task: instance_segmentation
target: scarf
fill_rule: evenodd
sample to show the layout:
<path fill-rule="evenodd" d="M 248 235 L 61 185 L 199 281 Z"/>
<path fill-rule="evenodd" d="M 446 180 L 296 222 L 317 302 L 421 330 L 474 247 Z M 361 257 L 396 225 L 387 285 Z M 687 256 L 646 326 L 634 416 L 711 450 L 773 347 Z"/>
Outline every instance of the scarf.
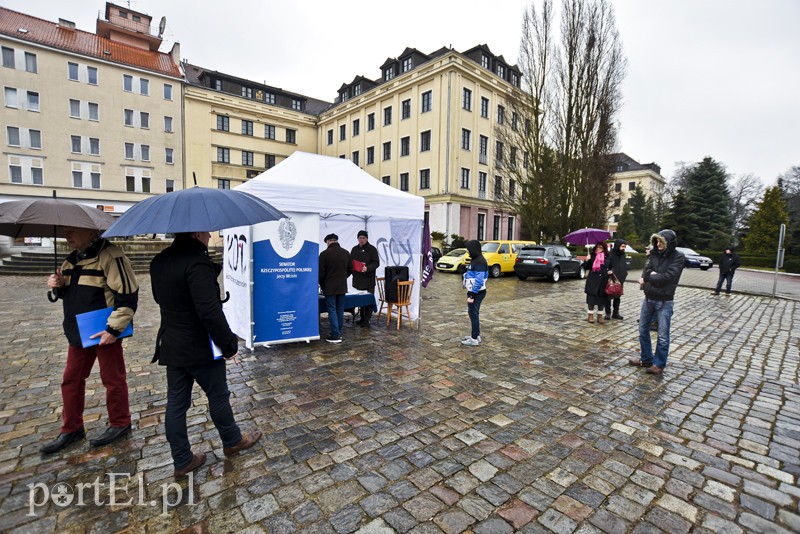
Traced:
<path fill-rule="evenodd" d="M 592 270 L 593 272 L 600 271 L 601 267 L 604 263 L 605 258 L 605 254 L 601 252 L 602 253 L 596 254 L 594 262 L 592 266 Z"/>

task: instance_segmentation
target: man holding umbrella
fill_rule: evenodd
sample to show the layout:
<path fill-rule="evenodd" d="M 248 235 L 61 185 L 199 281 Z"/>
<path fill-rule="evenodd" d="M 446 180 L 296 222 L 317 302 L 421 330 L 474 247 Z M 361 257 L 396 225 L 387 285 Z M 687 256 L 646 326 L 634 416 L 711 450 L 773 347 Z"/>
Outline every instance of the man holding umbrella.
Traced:
<path fill-rule="evenodd" d="M 55 440 L 40 449 L 45 454 L 54 453 L 85 437 L 83 418 L 86 382 L 95 360 L 99 361 L 101 380 L 106 389 L 106 401 L 110 425 L 101 436 L 90 441 L 93 446 L 109 444 L 125 436 L 132 428 L 122 344 L 118 337 L 131 321 L 138 304 L 138 285 L 130 262 L 119 247 L 100 237 L 96 229 L 67 227 L 62 230 L 72 251 L 56 274 L 50 275 L 47 284 L 56 298 L 63 301 L 64 318 L 63 326 L 69 345 L 66 365 L 61 386 L 63 407 L 61 433 Z M 92 338 L 100 338 L 99 345 L 83 348 L 75 315 L 108 307 L 113 308 L 104 331 L 93 334 Z"/>

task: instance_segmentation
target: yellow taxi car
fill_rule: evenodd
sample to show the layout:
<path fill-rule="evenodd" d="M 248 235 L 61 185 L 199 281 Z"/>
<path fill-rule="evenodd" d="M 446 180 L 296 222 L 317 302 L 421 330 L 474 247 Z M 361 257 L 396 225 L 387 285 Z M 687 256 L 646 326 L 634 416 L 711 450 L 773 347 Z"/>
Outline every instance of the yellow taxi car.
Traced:
<path fill-rule="evenodd" d="M 482 242 L 482 253 L 488 264 L 490 277 L 497 278 L 506 273 L 510 273 L 514 272 L 514 267 L 518 253 L 524 246 L 537 244 L 533 241 L 495 240 Z"/>
<path fill-rule="evenodd" d="M 466 259 L 468 256 L 466 248 L 456 248 L 439 258 L 439 260 L 434 264 L 436 269 L 443 272 L 453 272 L 461 274 L 466 271 Z"/>

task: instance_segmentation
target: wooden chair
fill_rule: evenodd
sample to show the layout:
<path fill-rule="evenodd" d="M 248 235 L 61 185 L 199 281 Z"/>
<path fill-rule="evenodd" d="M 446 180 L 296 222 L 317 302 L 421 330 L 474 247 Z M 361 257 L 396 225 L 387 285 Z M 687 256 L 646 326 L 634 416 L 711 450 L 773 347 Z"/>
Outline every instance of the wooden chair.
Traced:
<path fill-rule="evenodd" d="M 385 294 L 385 277 L 379 277 L 375 279 L 379 294 L 378 297 L 379 302 L 377 303 L 378 311 L 376 322 L 380 320 L 381 313 L 387 306 Z"/>
<path fill-rule="evenodd" d="M 403 314 L 403 309 L 405 309 L 405 313 L 409 323 L 413 323 L 410 315 L 411 297 L 414 281 L 414 280 L 408 281 L 397 281 L 397 302 L 387 302 L 387 328 L 389 328 L 394 307 L 395 308 L 394 312 L 397 318 L 397 330 L 399 330 L 401 326 Z"/>

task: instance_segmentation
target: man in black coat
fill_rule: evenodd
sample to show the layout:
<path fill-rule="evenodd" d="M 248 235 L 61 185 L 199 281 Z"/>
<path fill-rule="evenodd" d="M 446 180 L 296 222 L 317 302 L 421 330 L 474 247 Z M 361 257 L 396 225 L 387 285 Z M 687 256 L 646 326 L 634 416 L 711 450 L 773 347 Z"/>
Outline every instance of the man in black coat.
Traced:
<path fill-rule="evenodd" d="M 625 255 L 627 247 L 626 241 L 622 239 L 616 239 L 613 248 L 608 254 L 607 258 L 608 274 L 610 277 L 612 273 L 623 286 L 628 275 L 626 257 Z M 621 297 L 609 298 L 606 299 L 605 310 L 605 320 L 615 319 L 622 320 L 623 318 L 619 312 Z M 612 313 L 612 304 L 613 306 L 613 316 Z"/>
<path fill-rule="evenodd" d="M 325 299 L 331 331 L 326 340 L 332 343 L 342 343 L 341 331 L 344 321 L 345 296 L 347 292 L 347 278 L 352 274 L 353 270 L 350 254 L 339 245 L 337 234 L 329 234 L 324 238 L 327 248 L 319 255 L 319 284 Z"/>
<path fill-rule="evenodd" d="M 368 242 L 368 234 L 366 230 L 362 230 L 357 233 L 358 244 L 352 248 L 350 253 L 352 261 L 357 261 L 364 264 L 361 271 L 354 270 L 352 284 L 355 289 L 366 290 L 374 294 L 376 282 L 376 271 L 380 264 L 379 255 L 377 250 L 373 245 Z M 360 317 L 359 326 L 369 327 L 374 305 L 360 308 Z"/>
<path fill-rule="evenodd" d="M 715 295 L 719 295 L 724 281 L 726 282 L 726 294 L 730 295 L 735 271 L 740 265 L 740 258 L 735 252 L 733 246 L 726 248 L 722 259 L 719 266 L 719 276 L 715 291 Z"/>
<path fill-rule="evenodd" d="M 639 323 L 639 337 L 641 349 L 641 357 L 637 359 L 630 359 L 629 363 L 634 366 L 647 367 L 647 372 L 656 375 L 662 374 L 667 362 L 670 340 L 670 328 L 674 296 L 685 262 L 684 254 L 676 250 L 677 238 L 674 231 L 666 229 L 652 236 L 653 247 L 639 283 L 644 286 L 645 297 L 641 309 Z M 649 326 L 654 319 L 658 320 L 658 329 L 656 350 L 653 354 Z"/>
<path fill-rule="evenodd" d="M 225 361 L 238 354 L 238 338 L 231 330 L 223 312 L 217 278 L 223 268 L 210 260 L 207 249 L 210 234 L 206 232 L 179 233 L 170 247 L 158 254 L 153 260 L 150 268 L 153 297 L 160 307 L 161 319 L 153 361 L 166 366 L 168 387 L 165 420 L 166 435 L 172 454 L 176 477 L 184 476 L 205 463 L 206 453 L 193 453 L 187 436 L 186 413 L 191 404 L 192 390 L 195 381 L 200 385 L 208 399 L 211 418 L 221 438 L 225 456 L 231 456 L 254 445 L 263 434 L 258 430 L 243 435 L 235 421 L 230 404 Z M 212 342 L 219 348 L 222 357 L 214 358 Z"/>

